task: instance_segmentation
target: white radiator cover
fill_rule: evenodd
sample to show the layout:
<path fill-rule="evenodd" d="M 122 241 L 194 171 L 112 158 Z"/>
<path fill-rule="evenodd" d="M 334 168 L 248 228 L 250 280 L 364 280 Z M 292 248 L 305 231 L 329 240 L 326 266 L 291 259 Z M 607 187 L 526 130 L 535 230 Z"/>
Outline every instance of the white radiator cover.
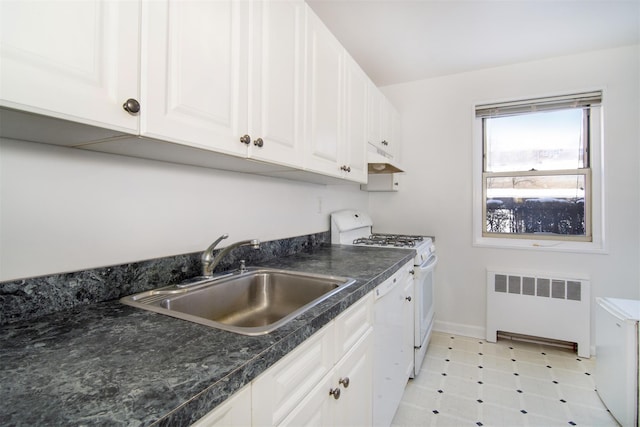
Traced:
<path fill-rule="evenodd" d="M 495 343 L 499 331 L 577 343 L 577 352 L 580 357 L 590 357 L 590 312 L 591 300 L 589 279 L 573 278 L 552 274 L 536 274 L 519 272 L 487 271 L 487 303 L 486 340 Z"/>

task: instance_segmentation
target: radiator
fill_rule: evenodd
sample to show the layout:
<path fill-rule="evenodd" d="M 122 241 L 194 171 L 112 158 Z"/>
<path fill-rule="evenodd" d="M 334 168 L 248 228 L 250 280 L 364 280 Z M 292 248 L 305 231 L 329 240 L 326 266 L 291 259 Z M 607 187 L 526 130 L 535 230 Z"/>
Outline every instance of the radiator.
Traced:
<path fill-rule="evenodd" d="M 487 271 L 487 304 L 486 339 L 490 342 L 496 342 L 498 331 L 520 334 L 549 339 L 576 342 L 578 357 L 590 357 L 590 281 L 583 279 L 569 278 L 556 275 L 542 275 L 527 273 Z"/>

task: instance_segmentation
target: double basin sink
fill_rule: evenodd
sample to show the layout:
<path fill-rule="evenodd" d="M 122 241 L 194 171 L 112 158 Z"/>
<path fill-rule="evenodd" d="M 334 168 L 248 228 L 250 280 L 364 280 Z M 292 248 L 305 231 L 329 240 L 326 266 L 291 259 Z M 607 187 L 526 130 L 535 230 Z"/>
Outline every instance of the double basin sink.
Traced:
<path fill-rule="evenodd" d="M 313 274 L 286 270 L 251 267 L 245 270 L 237 271 L 216 277 L 198 277 L 182 283 L 163 287 L 122 298 L 121 302 L 128 305 L 217 328 L 245 335 L 261 335 L 269 333 L 355 282 L 352 278 Z"/>

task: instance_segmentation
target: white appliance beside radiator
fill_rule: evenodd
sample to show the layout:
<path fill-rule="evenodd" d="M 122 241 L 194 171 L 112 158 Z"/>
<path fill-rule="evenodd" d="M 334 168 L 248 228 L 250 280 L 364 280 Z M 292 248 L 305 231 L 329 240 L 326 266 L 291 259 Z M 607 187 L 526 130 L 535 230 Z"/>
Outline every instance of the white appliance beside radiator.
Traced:
<path fill-rule="evenodd" d="M 490 342 L 496 342 L 498 331 L 577 343 L 577 356 L 590 358 L 590 283 L 588 279 L 551 274 L 537 274 L 517 272 L 487 271 L 486 339 Z"/>
<path fill-rule="evenodd" d="M 596 389 L 601 399 L 610 412 L 623 427 L 634 427 L 640 425 L 639 408 L 639 353 L 640 349 L 639 344 L 640 301 L 636 300 L 609 298 L 596 298 Z"/>

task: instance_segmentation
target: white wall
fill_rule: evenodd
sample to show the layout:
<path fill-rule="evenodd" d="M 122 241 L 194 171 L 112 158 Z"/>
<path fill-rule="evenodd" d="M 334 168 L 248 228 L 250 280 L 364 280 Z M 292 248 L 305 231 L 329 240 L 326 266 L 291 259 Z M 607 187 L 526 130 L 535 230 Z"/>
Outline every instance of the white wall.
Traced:
<path fill-rule="evenodd" d="M 258 238 L 265 241 L 315 233 L 329 230 L 329 212 L 350 207 L 367 209 L 368 196 L 354 184 L 328 186 L 130 158 L 47 145 L 0 139 L 0 281 L 85 269 L 203 250 L 222 233 L 229 233 L 229 243 L 248 238 Z"/>
<path fill-rule="evenodd" d="M 385 87 L 383 91 L 401 112 L 403 129 L 402 163 L 407 172 L 402 181 L 403 189 L 396 194 L 374 193 L 370 195 L 369 208 L 378 231 L 434 234 L 440 258 L 436 295 L 437 329 L 483 337 L 485 322 L 485 271 L 488 267 L 512 270 L 521 269 L 569 274 L 584 272 L 591 278 L 593 296 L 609 296 L 640 299 L 639 259 L 640 180 L 638 163 L 640 134 L 638 121 L 640 93 L 639 48 L 635 46 L 496 68 Z M 472 194 L 482 188 L 473 188 L 472 165 L 472 111 L 476 102 L 524 98 L 598 88 L 604 89 L 604 126 L 605 202 L 607 254 L 584 254 L 549 252 L 542 250 L 514 250 L 472 247 Z"/>

